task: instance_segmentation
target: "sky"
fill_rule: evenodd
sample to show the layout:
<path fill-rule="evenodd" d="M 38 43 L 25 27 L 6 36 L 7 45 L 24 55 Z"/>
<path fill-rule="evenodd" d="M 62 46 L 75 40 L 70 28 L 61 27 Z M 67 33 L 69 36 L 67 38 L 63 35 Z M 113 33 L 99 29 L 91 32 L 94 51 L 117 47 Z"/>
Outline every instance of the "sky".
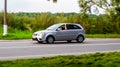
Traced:
<path fill-rule="evenodd" d="M 7 11 L 10 12 L 44 12 L 59 13 L 61 12 L 68 13 L 74 12 L 79 13 L 80 12 L 79 3 L 78 5 L 78 0 L 58 0 L 58 2 L 57 3 L 53 3 L 52 0 L 48 1 L 49 0 L 22 0 L 24 1 L 20 0 L 7 0 Z M 4 9 L 4 0 L 0 0 L 0 11 L 3 11 Z"/>

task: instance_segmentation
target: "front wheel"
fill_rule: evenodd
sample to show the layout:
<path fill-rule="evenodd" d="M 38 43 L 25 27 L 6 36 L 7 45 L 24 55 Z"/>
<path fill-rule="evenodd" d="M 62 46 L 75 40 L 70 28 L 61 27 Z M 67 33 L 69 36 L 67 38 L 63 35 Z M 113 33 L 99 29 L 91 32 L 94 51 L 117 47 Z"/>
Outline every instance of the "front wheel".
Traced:
<path fill-rule="evenodd" d="M 36 41 L 39 43 L 43 43 L 43 41 Z"/>
<path fill-rule="evenodd" d="M 82 43 L 84 41 L 84 37 L 81 35 L 79 35 L 76 40 L 78 43 Z"/>
<path fill-rule="evenodd" d="M 54 38 L 52 36 L 48 36 L 46 40 L 47 43 L 50 44 L 54 43 Z"/>

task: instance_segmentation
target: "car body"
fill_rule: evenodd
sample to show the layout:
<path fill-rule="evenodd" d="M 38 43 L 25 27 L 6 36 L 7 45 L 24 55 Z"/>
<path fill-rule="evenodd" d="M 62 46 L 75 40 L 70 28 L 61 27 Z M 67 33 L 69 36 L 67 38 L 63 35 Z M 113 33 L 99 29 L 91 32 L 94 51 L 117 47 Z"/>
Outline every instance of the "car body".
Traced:
<path fill-rule="evenodd" d="M 66 23 L 58 23 L 60 24 L 55 24 L 51 26 L 44 30 L 38 31 L 33 33 L 32 38 L 32 40 L 39 41 L 37 42 L 42 43 L 45 42 L 50 44 L 55 42 L 53 41 L 64 41 L 71 42 L 72 40 L 76 40 L 78 42 L 82 43 L 85 39 L 85 33 L 84 29 L 80 24 Z"/>

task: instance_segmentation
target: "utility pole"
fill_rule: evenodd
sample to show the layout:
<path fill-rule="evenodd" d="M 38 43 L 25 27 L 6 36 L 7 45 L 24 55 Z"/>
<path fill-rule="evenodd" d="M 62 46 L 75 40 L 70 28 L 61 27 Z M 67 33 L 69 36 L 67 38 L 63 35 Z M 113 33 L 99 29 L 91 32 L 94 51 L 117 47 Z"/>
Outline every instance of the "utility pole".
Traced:
<path fill-rule="evenodd" d="M 52 0 L 54 2 L 52 3 L 57 3 L 57 0 Z M 47 0 L 49 1 L 51 0 L 49 0 Z"/>
<path fill-rule="evenodd" d="M 7 0 L 4 0 L 4 19 L 3 30 L 3 34 L 4 36 L 7 35 Z"/>

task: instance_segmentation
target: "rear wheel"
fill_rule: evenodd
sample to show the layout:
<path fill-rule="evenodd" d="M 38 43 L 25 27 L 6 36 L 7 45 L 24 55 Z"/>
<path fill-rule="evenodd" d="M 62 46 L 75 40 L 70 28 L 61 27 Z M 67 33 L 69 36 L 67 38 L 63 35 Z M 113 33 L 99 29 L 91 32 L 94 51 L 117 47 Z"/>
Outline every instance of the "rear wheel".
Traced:
<path fill-rule="evenodd" d="M 84 37 L 81 35 L 79 35 L 76 40 L 78 43 L 82 43 L 84 41 Z"/>
<path fill-rule="evenodd" d="M 46 40 L 47 43 L 50 44 L 54 43 L 54 37 L 52 36 L 48 36 Z"/>

